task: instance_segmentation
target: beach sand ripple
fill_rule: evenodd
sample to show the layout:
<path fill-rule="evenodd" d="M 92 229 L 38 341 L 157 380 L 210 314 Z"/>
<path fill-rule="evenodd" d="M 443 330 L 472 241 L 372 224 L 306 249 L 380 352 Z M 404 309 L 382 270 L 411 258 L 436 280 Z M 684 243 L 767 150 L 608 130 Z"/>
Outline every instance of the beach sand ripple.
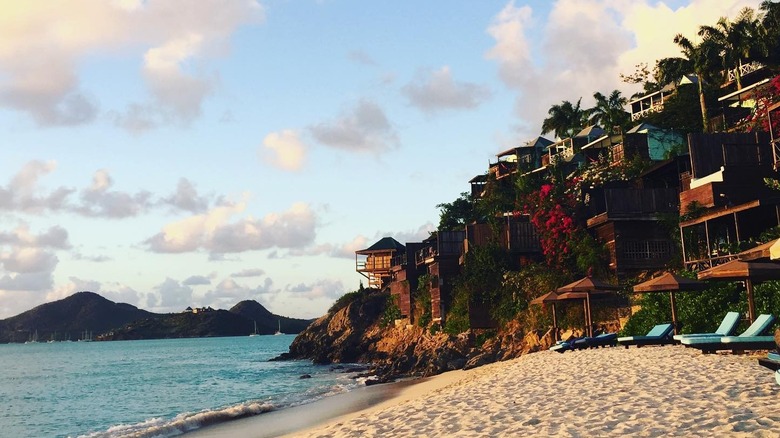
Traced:
<path fill-rule="evenodd" d="M 312 437 L 365 437 L 451 436 L 458 437 L 531 436 L 583 437 L 628 435 L 643 437 L 676 436 L 780 437 L 780 391 L 771 372 L 759 366 L 755 358 L 725 354 L 707 355 L 677 346 L 624 349 L 616 348 L 568 352 L 564 354 L 542 352 L 460 373 L 457 378 L 442 387 L 421 393 L 412 386 L 409 393 L 391 402 L 293 435 Z"/>

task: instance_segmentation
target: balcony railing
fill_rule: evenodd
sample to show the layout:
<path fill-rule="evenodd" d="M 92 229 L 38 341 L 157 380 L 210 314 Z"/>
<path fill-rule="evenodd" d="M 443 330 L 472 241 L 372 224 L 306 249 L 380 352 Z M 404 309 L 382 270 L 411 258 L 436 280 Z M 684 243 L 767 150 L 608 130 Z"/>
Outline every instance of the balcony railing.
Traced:
<path fill-rule="evenodd" d="M 679 194 L 676 188 L 637 189 L 629 188 L 618 188 L 592 192 L 588 198 L 589 212 L 592 217 L 605 213 L 611 218 L 616 217 L 649 216 L 659 213 L 677 213 L 679 209 Z"/>
<path fill-rule="evenodd" d="M 741 65 L 737 68 L 728 71 L 728 81 L 730 82 L 736 80 L 736 73 L 738 69 L 740 77 L 745 77 L 744 76 L 753 72 L 759 70 L 765 66 L 760 63 L 754 61 L 749 63 Z"/>
<path fill-rule="evenodd" d="M 432 245 L 424 247 L 415 253 L 415 261 L 417 265 L 422 264 L 434 257 L 449 256 L 459 257 L 463 252 L 463 248 L 465 236 L 465 231 L 438 231 L 438 238 Z"/>
<path fill-rule="evenodd" d="M 654 112 L 658 112 L 663 110 L 664 104 L 662 103 L 656 103 L 649 107 L 635 113 L 631 113 L 631 120 L 634 121 L 638 120 Z"/>

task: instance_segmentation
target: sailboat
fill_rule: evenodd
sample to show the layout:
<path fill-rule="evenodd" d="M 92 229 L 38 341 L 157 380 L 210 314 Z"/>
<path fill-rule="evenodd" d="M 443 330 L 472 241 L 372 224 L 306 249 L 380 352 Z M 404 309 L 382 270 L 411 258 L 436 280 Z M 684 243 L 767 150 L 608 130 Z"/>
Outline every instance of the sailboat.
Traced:
<path fill-rule="evenodd" d="M 285 334 L 281 332 L 280 323 L 280 319 L 278 322 L 278 330 L 273 334 L 276 335 L 280 335 Z"/>
<path fill-rule="evenodd" d="M 259 335 L 258 331 L 257 333 L 257 328 L 256 319 L 254 322 L 254 332 L 249 335 L 250 337 L 254 337 Z"/>

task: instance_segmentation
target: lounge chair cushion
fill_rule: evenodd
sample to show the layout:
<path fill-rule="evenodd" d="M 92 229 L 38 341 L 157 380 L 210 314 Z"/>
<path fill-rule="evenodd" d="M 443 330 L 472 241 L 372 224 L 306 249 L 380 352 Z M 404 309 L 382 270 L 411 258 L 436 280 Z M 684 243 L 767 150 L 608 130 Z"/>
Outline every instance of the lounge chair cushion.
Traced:
<path fill-rule="evenodd" d="M 732 334 L 738 325 L 740 318 L 740 314 L 737 312 L 728 312 L 725 316 L 720 325 L 714 332 L 710 333 L 686 334 L 676 335 L 672 338 L 680 342 L 683 338 L 694 337 L 701 337 L 728 336 Z"/>

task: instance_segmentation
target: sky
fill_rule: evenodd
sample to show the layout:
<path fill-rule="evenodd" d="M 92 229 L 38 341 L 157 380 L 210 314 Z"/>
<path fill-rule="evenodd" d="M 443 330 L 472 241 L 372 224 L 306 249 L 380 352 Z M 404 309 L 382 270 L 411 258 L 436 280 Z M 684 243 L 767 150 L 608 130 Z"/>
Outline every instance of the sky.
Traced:
<path fill-rule="evenodd" d="M 15 315 L 35 306 L 87 290 L 155 312 L 178 312 L 191 305 L 228 309 L 241 300 L 254 299 L 276 314 L 301 318 L 319 317 L 342 294 L 357 289 L 363 277 L 355 272 L 355 252 L 388 235 L 402 242 L 423 240 L 439 221 L 438 204 L 452 201 L 469 189 L 468 180 L 485 172 L 497 153 L 536 137 L 549 106 L 567 99 L 591 107 L 595 91 L 607 94 L 616 88 L 629 97 L 639 89 L 620 80 L 620 75 L 633 73 L 637 64 L 680 54 L 672 40 L 676 32 L 694 38 L 699 24 L 714 24 L 720 16 L 734 17 L 743 6 L 758 7 L 760 0 L 594 0 L 369 2 L 354 0 L 64 0 L 34 1 L 0 0 L 0 319 Z"/>

